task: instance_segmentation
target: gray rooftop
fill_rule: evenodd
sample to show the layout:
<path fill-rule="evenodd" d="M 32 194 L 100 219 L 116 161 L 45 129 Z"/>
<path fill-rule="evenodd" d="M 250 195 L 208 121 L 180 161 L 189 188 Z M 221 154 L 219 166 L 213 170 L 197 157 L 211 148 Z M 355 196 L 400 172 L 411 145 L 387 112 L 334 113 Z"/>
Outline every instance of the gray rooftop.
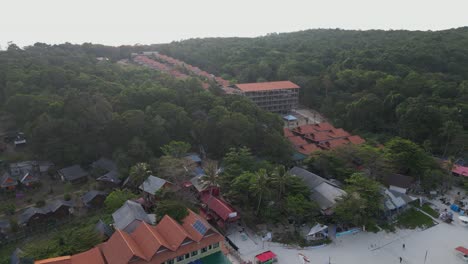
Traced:
<path fill-rule="evenodd" d="M 195 187 L 198 192 L 201 192 L 207 189 L 203 183 L 201 179 L 202 176 L 203 178 L 203 175 L 198 175 L 194 177 L 193 177 L 190 181 L 194 187 Z"/>
<path fill-rule="evenodd" d="M 117 184 L 117 185 L 121 183 L 121 181 L 118 176 L 118 172 L 114 170 L 113 170 L 101 176 L 96 179 L 98 181 L 108 182 L 112 183 Z"/>
<path fill-rule="evenodd" d="M 97 196 L 101 195 L 105 196 L 108 195 L 104 192 L 95 190 L 92 190 L 84 194 L 81 198 L 84 204 L 88 204 L 90 202 Z"/>
<path fill-rule="evenodd" d="M 163 187 L 167 182 L 167 181 L 158 177 L 156 177 L 152 175 L 150 175 L 139 187 L 139 189 L 145 192 L 153 195 Z"/>
<path fill-rule="evenodd" d="M 74 205 L 73 201 L 55 200 L 48 202 L 45 207 L 40 208 L 45 212 L 54 212 L 63 206 L 71 208 L 72 207 L 74 207 Z"/>
<path fill-rule="evenodd" d="M 150 218 L 146 213 L 143 208 L 140 204 L 133 201 L 127 200 L 124 205 L 112 214 L 113 219 L 115 228 L 122 230 L 126 229 L 126 227 L 136 220 L 143 221 L 149 224 L 153 224 L 153 222 Z"/>
<path fill-rule="evenodd" d="M 391 190 L 386 188 L 382 188 L 382 193 L 384 197 L 384 207 L 386 211 L 391 210 L 402 208 L 410 202 L 416 200 L 416 198 L 406 195 L 406 194 Z"/>
<path fill-rule="evenodd" d="M 336 200 L 342 196 L 346 194 L 346 192 L 333 183 L 317 175 L 302 168 L 297 167 L 293 167 L 289 172 L 291 174 L 303 179 L 304 183 L 310 188 L 311 192 L 310 199 L 316 202 L 323 211 L 332 207 L 336 204 Z"/>
<path fill-rule="evenodd" d="M 30 219 L 32 217 L 37 214 L 47 215 L 46 214 L 48 213 L 41 208 L 31 207 L 29 207 L 17 218 L 19 219 L 18 222 L 19 224 L 23 224 L 27 223 Z"/>
<path fill-rule="evenodd" d="M 98 160 L 92 163 L 91 166 L 94 168 L 98 168 L 106 170 L 109 172 L 112 171 L 117 170 L 117 166 L 115 162 L 112 160 L 103 157 Z"/>
<path fill-rule="evenodd" d="M 74 166 L 67 167 L 62 169 L 58 171 L 65 179 L 65 180 L 72 181 L 81 178 L 85 177 L 89 174 L 79 165 L 72 165 Z"/>
<path fill-rule="evenodd" d="M 110 226 L 106 224 L 101 220 L 99 220 L 95 227 L 95 230 L 102 235 L 104 235 L 108 237 L 111 237 L 114 231 L 113 230 Z"/>

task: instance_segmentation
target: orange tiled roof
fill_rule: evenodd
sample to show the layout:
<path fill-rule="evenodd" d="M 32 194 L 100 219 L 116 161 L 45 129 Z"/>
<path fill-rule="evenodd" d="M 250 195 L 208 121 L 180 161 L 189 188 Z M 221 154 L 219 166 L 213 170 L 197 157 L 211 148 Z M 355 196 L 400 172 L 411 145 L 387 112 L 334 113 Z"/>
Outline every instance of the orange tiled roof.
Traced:
<path fill-rule="evenodd" d="M 353 135 L 353 136 L 348 137 L 348 139 L 351 143 L 356 144 L 362 144 L 366 141 L 364 139 L 357 135 Z"/>
<path fill-rule="evenodd" d="M 156 227 L 156 231 L 164 237 L 165 237 L 167 242 L 170 249 L 174 251 L 187 239 L 193 240 L 191 237 L 183 227 L 173 219 L 167 215 L 165 215 Z"/>
<path fill-rule="evenodd" d="M 284 136 L 288 138 L 290 137 L 294 137 L 295 136 L 291 130 L 287 128 L 283 128 Z"/>
<path fill-rule="evenodd" d="M 186 231 L 190 234 L 194 241 L 199 242 L 202 240 L 203 236 L 199 232 L 195 230 L 193 226 L 197 220 L 203 223 L 210 230 L 217 232 L 217 231 L 211 228 L 211 227 L 206 220 L 202 217 L 196 214 L 192 211 L 188 209 L 189 213 L 188 216 L 184 219 L 183 226 Z"/>
<path fill-rule="evenodd" d="M 120 264 L 137 263 L 141 264 L 146 263 L 162 263 L 166 261 L 216 243 L 220 243 L 221 249 L 223 249 L 223 245 L 224 237 L 220 234 L 200 216 L 189 210 L 189 214 L 183 221 L 183 225 L 179 224 L 169 216 L 165 216 L 156 227 L 151 226 L 144 222 L 141 222 L 132 234 L 128 234 L 118 229 L 107 242 L 98 245 L 94 248 L 90 250 L 76 255 L 48 259 L 35 262 L 39 264 Z M 195 230 L 194 223 L 200 221 L 207 229 L 206 233 L 202 234 Z M 172 247 L 172 245 L 177 245 L 177 247 Z"/>
<path fill-rule="evenodd" d="M 350 134 L 341 128 L 336 129 L 332 130 L 330 134 L 329 135 L 334 138 L 347 137 L 351 136 Z"/>
<path fill-rule="evenodd" d="M 117 264 L 126 264 L 131 260 L 135 258 L 146 259 L 146 258 L 138 246 L 135 242 L 130 236 L 130 235 L 118 229 L 111 237 L 103 246 L 103 253 L 108 263 Z"/>
<path fill-rule="evenodd" d="M 290 141 L 297 151 L 303 154 L 308 155 L 315 151 L 326 149 L 333 149 L 340 146 L 351 143 L 354 144 L 361 144 L 366 141 L 359 136 L 350 134 L 342 128 L 336 128 L 327 122 L 316 124 L 309 124 L 297 127 L 291 130 L 287 128 L 283 129 L 285 137 Z M 312 141 L 310 144 L 307 140 Z M 305 141 L 308 144 L 304 144 Z"/>
<path fill-rule="evenodd" d="M 106 264 L 106 263 L 102 254 L 99 248 L 95 246 L 95 248 L 89 250 L 72 256 L 71 259 L 71 264 Z"/>
<path fill-rule="evenodd" d="M 60 257 L 51 258 L 37 261 L 33 262 L 36 264 L 72 264 L 71 260 L 71 256 L 62 256 Z"/>
<path fill-rule="evenodd" d="M 169 244 L 163 236 L 157 232 L 155 227 L 150 225 L 143 221 L 135 230 L 131 235 L 134 241 L 138 241 L 138 246 L 139 244 L 141 250 L 146 257 L 150 259 L 158 250 L 166 248 L 166 249 L 170 249 Z"/>
<path fill-rule="evenodd" d="M 302 153 L 303 154 L 308 155 L 315 151 L 322 150 L 321 148 L 314 143 L 310 143 L 312 144 L 305 145 L 298 148 L 297 147 L 298 152 Z"/>
<path fill-rule="evenodd" d="M 236 87 L 241 90 L 245 92 L 265 91 L 269 90 L 288 89 L 301 88 L 297 85 L 290 81 L 277 81 L 275 82 L 270 82 L 252 83 L 236 84 Z"/>
<path fill-rule="evenodd" d="M 303 137 L 299 136 L 291 136 L 293 137 L 289 137 L 289 139 L 294 146 L 298 147 L 309 144 Z"/>

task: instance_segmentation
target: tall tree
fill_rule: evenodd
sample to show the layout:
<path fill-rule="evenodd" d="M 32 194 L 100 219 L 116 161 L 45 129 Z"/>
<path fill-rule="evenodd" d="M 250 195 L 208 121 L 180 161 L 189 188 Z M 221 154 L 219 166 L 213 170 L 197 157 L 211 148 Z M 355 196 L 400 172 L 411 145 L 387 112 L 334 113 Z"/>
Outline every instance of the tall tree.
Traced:
<path fill-rule="evenodd" d="M 253 194 L 258 200 L 256 208 L 256 212 L 257 216 L 259 214 L 262 202 L 265 197 L 270 191 L 268 185 L 269 181 L 269 177 L 266 170 L 264 169 L 260 169 L 259 171 L 255 173 L 255 177 L 253 178 L 251 183 L 250 190 Z"/>

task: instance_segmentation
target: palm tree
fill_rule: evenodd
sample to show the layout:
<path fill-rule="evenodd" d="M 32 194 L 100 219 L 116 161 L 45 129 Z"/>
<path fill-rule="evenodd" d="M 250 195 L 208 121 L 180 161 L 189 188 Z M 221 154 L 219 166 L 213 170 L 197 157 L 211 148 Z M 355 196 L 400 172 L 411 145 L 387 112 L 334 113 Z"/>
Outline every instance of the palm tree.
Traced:
<path fill-rule="evenodd" d="M 265 169 L 260 169 L 255 175 L 254 180 L 250 188 L 253 194 L 257 197 L 258 197 L 258 201 L 256 213 L 258 215 L 260 208 L 260 206 L 264 197 L 268 192 L 268 181 L 269 183 L 268 175 Z"/>
<path fill-rule="evenodd" d="M 219 170 L 216 162 L 214 161 L 208 161 L 205 167 L 205 175 L 204 175 L 199 179 L 202 183 L 204 188 L 210 188 L 210 196 L 212 196 L 213 188 L 219 186 L 219 174 L 220 170 Z"/>
<path fill-rule="evenodd" d="M 148 164 L 146 163 L 138 163 L 131 167 L 129 175 L 130 177 L 130 183 L 135 187 L 137 187 L 143 183 L 148 177 L 152 173 Z"/>
<path fill-rule="evenodd" d="M 452 180 L 453 178 L 452 171 L 455 166 L 456 161 L 454 157 L 453 156 L 449 156 L 445 164 L 445 168 L 447 171 L 447 182 L 448 188 L 449 190 L 452 186 Z"/>
<path fill-rule="evenodd" d="M 280 201 L 286 193 L 286 189 L 287 183 L 288 183 L 291 176 L 286 170 L 284 166 L 277 166 L 274 171 L 271 180 L 272 183 L 277 186 L 278 190 L 278 197 Z"/>

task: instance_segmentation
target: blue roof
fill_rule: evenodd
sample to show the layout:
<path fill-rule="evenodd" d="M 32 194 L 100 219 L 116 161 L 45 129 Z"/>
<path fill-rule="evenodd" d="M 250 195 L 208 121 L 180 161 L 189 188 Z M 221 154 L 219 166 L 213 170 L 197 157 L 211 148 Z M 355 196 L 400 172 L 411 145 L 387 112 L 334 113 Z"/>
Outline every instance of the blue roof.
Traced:
<path fill-rule="evenodd" d="M 204 175 L 205 175 L 205 172 L 202 167 L 196 167 L 194 170 L 194 172 L 195 176 Z"/>
<path fill-rule="evenodd" d="M 295 121 L 298 119 L 296 117 L 291 115 L 286 115 L 288 116 L 285 116 L 282 118 L 288 121 Z"/>
<path fill-rule="evenodd" d="M 190 159 L 194 162 L 198 163 L 202 162 L 202 161 L 199 155 L 194 153 L 190 153 L 192 154 L 188 154 L 186 157 Z"/>
<path fill-rule="evenodd" d="M 292 157 L 292 160 L 295 161 L 299 161 L 304 160 L 307 156 L 301 153 L 297 152 L 295 152 Z"/>

